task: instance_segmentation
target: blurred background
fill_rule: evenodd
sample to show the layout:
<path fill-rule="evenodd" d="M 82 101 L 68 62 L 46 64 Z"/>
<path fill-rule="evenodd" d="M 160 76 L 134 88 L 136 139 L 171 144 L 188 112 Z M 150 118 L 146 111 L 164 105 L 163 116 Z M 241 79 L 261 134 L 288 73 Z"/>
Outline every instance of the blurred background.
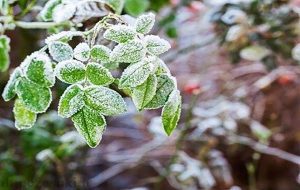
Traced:
<path fill-rule="evenodd" d="M 300 0 L 205 0 L 201 1 L 185 0 L 126 0 L 123 13 L 134 17 L 149 11 L 156 12 L 158 20 L 152 33 L 161 35 L 172 44 L 172 49 L 162 56 L 176 78 L 183 97 L 183 110 L 177 130 L 169 138 L 164 134 L 159 116 L 161 110 L 137 112 L 131 100 L 127 99 L 129 110 L 125 115 L 107 118 L 107 128 L 100 145 L 94 149 L 89 148 L 78 134 L 70 121 L 57 116 L 56 109 L 59 97 L 67 86 L 59 82 L 53 89 L 53 102 L 47 113 L 40 115 L 35 127 L 21 132 L 14 128 L 12 108 L 14 102 L 5 102 L 0 97 L 0 189 L 6 190 L 17 189 L 60 189 L 151 190 L 196 190 L 200 189 L 211 190 L 300 190 L 300 184 L 300 51 L 299 41 L 300 27 Z M 41 30 L 28 30 L 17 28 L 5 33 L 11 38 L 10 69 L 6 72 L 0 74 L 0 91 L 2 92 L 12 70 L 19 65 L 26 56 L 42 47 L 45 37 L 50 33 L 54 33 L 64 28 Z M 32 22 L 37 17 L 35 12 L 45 1 L 38 4 L 32 1 L 16 1 L 14 9 L 20 15 L 26 10 L 23 20 Z M 94 21 L 88 20 L 81 28 L 91 25 Z M 27 14 L 29 5 L 34 5 L 31 12 Z"/>

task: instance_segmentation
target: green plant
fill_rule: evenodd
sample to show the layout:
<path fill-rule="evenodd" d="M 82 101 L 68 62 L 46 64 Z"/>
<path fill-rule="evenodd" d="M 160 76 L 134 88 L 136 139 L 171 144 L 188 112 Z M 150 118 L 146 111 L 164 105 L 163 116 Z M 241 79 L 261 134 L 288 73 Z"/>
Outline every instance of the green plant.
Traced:
<path fill-rule="evenodd" d="M 120 13 L 123 2 L 112 0 L 100 1 L 107 2 L 115 12 L 109 14 L 103 18 L 90 29 L 85 31 L 74 30 L 70 31 L 65 31 L 52 35 L 45 40 L 46 46 L 28 56 L 12 74 L 4 90 L 2 96 L 5 101 L 15 99 L 14 111 L 15 119 L 15 124 L 18 129 L 28 129 L 34 125 L 37 115 L 46 111 L 50 106 L 52 99 L 51 89 L 55 84 L 56 78 L 70 85 L 60 98 L 58 109 L 59 115 L 65 118 L 71 118 L 78 132 L 83 136 L 90 147 L 96 147 L 100 142 L 106 125 L 105 116 L 119 115 L 127 111 L 126 104 L 119 92 L 131 97 L 139 111 L 146 109 L 157 109 L 162 107 L 163 126 L 169 136 L 179 121 L 181 106 L 181 97 L 177 88 L 176 79 L 172 77 L 169 70 L 165 64 L 158 56 L 170 49 L 170 45 L 166 40 L 154 35 L 147 35 L 154 25 L 155 15 L 151 13 L 142 15 L 136 19 L 134 26 L 127 23 L 122 17 L 115 13 Z M 61 24 L 72 18 L 75 14 L 73 5 L 68 1 L 53 0 L 47 2 L 40 15 L 44 21 L 54 21 Z M 110 70 L 118 68 L 121 62 L 126 68 L 120 76 L 113 76 Z M 115 44 L 113 49 L 108 45 L 98 43 L 97 38 L 103 34 L 103 38 Z M 70 45 L 74 38 L 80 38 L 80 43 L 73 49 Z"/>

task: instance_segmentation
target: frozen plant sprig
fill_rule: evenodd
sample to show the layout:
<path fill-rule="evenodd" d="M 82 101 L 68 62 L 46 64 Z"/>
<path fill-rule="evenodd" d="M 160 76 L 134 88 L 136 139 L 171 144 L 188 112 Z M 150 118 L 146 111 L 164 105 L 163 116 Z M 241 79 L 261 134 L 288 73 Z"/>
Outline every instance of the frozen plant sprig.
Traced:
<path fill-rule="evenodd" d="M 96 147 L 100 142 L 106 127 L 105 116 L 114 116 L 126 112 L 127 107 L 123 97 L 114 89 L 110 88 L 111 84 L 132 98 L 137 110 L 154 109 L 162 108 L 162 119 L 164 129 L 169 136 L 175 128 L 180 117 L 181 107 L 181 97 L 177 88 L 176 79 L 171 75 L 167 66 L 158 56 L 170 49 L 170 44 L 166 41 L 157 36 L 147 34 L 154 25 L 155 18 L 154 14 L 150 13 L 137 18 L 135 25 L 131 26 L 124 22 L 119 15 L 110 14 L 97 23 L 93 28 L 85 32 L 69 32 L 65 31 L 51 36 L 46 39 L 46 46 L 28 56 L 12 74 L 6 86 L 2 95 L 5 101 L 15 99 L 14 115 L 16 120 L 15 124 L 18 129 L 28 129 L 34 125 L 37 115 L 44 112 L 48 109 L 52 99 L 51 87 L 55 85 L 55 78 L 70 85 L 59 99 L 58 114 L 65 118 L 71 118 L 77 131 L 82 135 L 90 147 Z M 100 28 L 105 29 L 103 37 L 116 43 L 115 47 L 111 49 L 103 44 L 97 44 L 95 40 Z M 114 77 L 110 71 L 112 66 L 118 66 L 121 62 L 129 65 L 119 77 Z M 68 43 L 74 36 L 81 37 L 82 41 L 73 49 Z M 110 19 L 116 20 L 116 24 L 111 24 Z"/>

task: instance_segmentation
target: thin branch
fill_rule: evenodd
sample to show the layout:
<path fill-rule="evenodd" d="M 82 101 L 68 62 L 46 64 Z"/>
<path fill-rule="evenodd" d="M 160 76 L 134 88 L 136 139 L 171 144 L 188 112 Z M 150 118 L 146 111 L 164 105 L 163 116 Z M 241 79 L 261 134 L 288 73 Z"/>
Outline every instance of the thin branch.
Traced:
<path fill-rule="evenodd" d="M 69 22 L 63 22 L 59 23 L 53 22 L 29 22 L 19 21 L 15 21 L 14 24 L 18 27 L 26 29 L 46 29 L 54 27 L 63 26 L 71 26 L 71 23 Z"/>

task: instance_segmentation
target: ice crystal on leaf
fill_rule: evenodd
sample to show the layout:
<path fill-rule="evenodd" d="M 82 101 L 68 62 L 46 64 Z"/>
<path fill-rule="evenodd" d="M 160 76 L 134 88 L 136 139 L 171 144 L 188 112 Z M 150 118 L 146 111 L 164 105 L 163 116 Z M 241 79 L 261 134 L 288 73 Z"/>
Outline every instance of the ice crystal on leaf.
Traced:
<path fill-rule="evenodd" d="M 90 56 L 90 48 L 88 44 L 86 43 L 81 43 L 77 45 L 74 50 L 74 58 L 80 61 L 84 61 L 83 62 L 88 60 Z"/>
<path fill-rule="evenodd" d="M 169 50 L 171 47 L 168 41 L 165 40 L 160 38 L 160 37 L 152 35 L 148 35 L 150 36 L 146 36 L 144 40 L 145 40 L 147 50 L 152 54 L 155 55 L 159 55 Z"/>
<path fill-rule="evenodd" d="M 133 63 L 137 62 L 141 60 L 145 57 L 146 53 L 146 50 L 143 44 L 140 40 L 133 40 L 126 43 L 117 45 L 114 49 L 111 54 L 111 61 L 116 62 L 120 62 Z"/>
<path fill-rule="evenodd" d="M 41 113 L 45 112 L 48 108 L 50 104 L 52 97 L 52 96 L 51 92 L 49 88 L 38 85 L 35 83 L 29 80 L 24 77 L 23 77 L 18 80 L 18 81 L 16 85 L 16 92 L 18 96 L 23 103 L 26 108 L 31 111 L 35 113 Z"/>
<path fill-rule="evenodd" d="M 76 6 L 73 4 L 58 4 L 53 10 L 52 18 L 54 22 L 60 23 L 61 22 L 66 21 L 73 17 L 74 14 L 76 10 Z"/>
<path fill-rule="evenodd" d="M 137 63 L 133 64 L 126 68 L 122 74 L 121 79 L 120 77 L 119 87 L 122 88 L 135 87 L 145 82 L 150 74 L 154 72 L 155 66 L 152 59 L 145 59 Z"/>
<path fill-rule="evenodd" d="M 173 77 L 172 77 L 168 75 L 162 75 L 158 76 L 158 83 L 155 95 L 151 101 L 144 107 L 147 109 L 156 109 L 161 107 L 164 106 L 167 101 L 169 96 L 174 89 L 175 89 L 175 85 Z"/>
<path fill-rule="evenodd" d="M 49 45 L 49 50 L 50 54 L 55 61 L 59 62 L 69 60 L 73 58 L 73 50 L 71 46 L 66 43 L 58 41 L 54 41 L 56 42 L 50 42 Z"/>
<path fill-rule="evenodd" d="M 133 101 L 138 109 L 139 110 L 141 110 L 152 100 L 156 93 L 157 85 L 157 77 L 154 75 L 150 75 L 146 81 L 142 84 L 133 89 L 132 94 Z"/>
<path fill-rule="evenodd" d="M 49 45 L 51 43 L 57 41 L 68 42 L 70 40 L 75 36 L 83 36 L 83 33 L 79 31 L 62 31 L 62 32 L 55 34 L 54 34 L 50 36 L 45 39 L 45 43 Z"/>
<path fill-rule="evenodd" d="M 177 124 L 180 117 L 181 111 L 181 98 L 180 93 L 178 90 L 174 90 L 170 95 L 168 100 L 163 108 L 162 113 L 162 121 L 165 131 L 169 136 L 175 128 Z"/>
<path fill-rule="evenodd" d="M 59 102 L 58 111 L 59 115 L 65 118 L 69 118 L 70 117 L 76 113 L 81 109 L 83 108 L 84 104 L 84 93 L 81 87 L 81 86 L 75 84 L 70 86 L 65 90 L 65 91 L 61 97 Z"/>
<path fill-rule="evenodd" d="M 20 130 L 23 129 L 27 129 L 32 127 L 36 121 L 37 114 L 31 111 L 26 108 L 21 100 L 17 99 L 15 102 L 13 111 L 15 120 L 15 127 Z"/>
<path fill-rule="evenodd" d="M 99 86 L 90 86 L 92 87 L 87 87 L 85 90 L 85 102 L 87 106 L 95 110 L 96 110 L 102 114 L 107 116 L 116 115 L 126 112 L 127 108 L 126 109 L 126 104 L 121 95 L 119 94 L 115 91 L 105 87 Z"/>
<path fill-rule="evenodd" d="M 6 101 L 8 101 L 14 98 L 16 94 L 15 89 L 16 84 L 18 80 L 21 76 L 21 72 L 20 68 L 16 68 L 11 75 L 9 80 L 4 89 L 4 90 L 2 94 L 3 99 Z"/>
<path fill-rule="evenodd" d="M 81 110 L 72 117 L 72 121 L 74 122 L 75 127 L 79 133 L 83 136 L 89 146 L 93 148 L 97 146 L 100 142 L 102 138 L 102 136 L 105 130 L 106 124 L 105 118 L 98 112 L 87 107 L 83 107 Z"/>
<path fill-rule="evenodd" d="M 9 61 L 9 57 L 10 45 L 9 47 L 10 39 L 6 36 L 4 35 L 0 35 L 0 72 L 3 72 L 7 70 L 10 62 Z"/>
<path fill-rule="evenodd" d="M 96 61 L 107 62 L 109 62 L 111 50 L 107 47 L 102 45 L 96 45 L 92 47 L 91 52 L 91 58 Z"/>
<path fill-rule="evenodd" d="M 35 53 L 37 54 L 33 54 L 28 61 L 28 62 L 24 69 L 26 74 L 27 78 L 34 82 L 38 84 L 46 87 L 50 87 L 54 85 L 55 81 L 55 77 L 53 67 L 52 69 L 52 64 L 48 56 L 44 54 L 40 53 Z"/>
<path fill-rule="evenodd" d="M 149 14 L 145 14 L 138 17 L 136 21 L 135 26 L 136 31 L 140 33 L 145 34 L 149 33 L 153 27 L 155 22 L 155 15 L 152 13 L 147 13 Z"/>
<path fill-rule="evenodd" d="M 106 30 L 106 31 L 103 35 L 103 37 L 109 40 L 116 41 L 114 42 L 120 43 L 124 43 L 135 38 L 136 34 L 135 30 L 132 27 L 124 25 L 115 25 Z"/>
<path fill-rule="evenodd" d="M 87 66 L 86 72 L 86 76 L 87 78 L 92 84 L 97 85 L 101 85 L 105 86 L 111 84 L 114 80 L 113 76 L 112 75 L 107 68 L 106 68 L 99 64 L 95 63 L 89 63 Z"/>
<path fill-rule="evenodd" d="M 45 5 L 41 12 L 40 13 L 40 17 L 41 17 L 43 21 L 52 21 L 53 19 L 53 11 L 57 5 L 58 6 L 61 2 L 61 0 L 49 0 Z"/>
<path fill-rule="evenodd" d="M 85 65 L 82 63 L 78 61 L 74 60 L 68 60 L 66 61 L 65 61 L 58 63 L 55 69 L 56 76 L 62 81 L 69 84 L 73 84 L 77 82 L 79 82 L 85 79 Z"/>

